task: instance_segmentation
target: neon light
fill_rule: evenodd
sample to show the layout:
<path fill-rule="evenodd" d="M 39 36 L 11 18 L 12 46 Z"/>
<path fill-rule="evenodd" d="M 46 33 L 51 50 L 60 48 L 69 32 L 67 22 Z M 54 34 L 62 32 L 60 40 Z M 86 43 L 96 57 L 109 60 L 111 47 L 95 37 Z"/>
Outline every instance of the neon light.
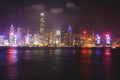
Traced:
<path fill-rule="evenodd" d="M 70 25 L 67 30 L 68 33 L 72 33 L 72 29 Z"/>
<path fill-rule="evenodd" d="M 84 34 L 88 33 L 84 30 L 83 33 Z"/>
<path fill-rule="evenodd" d="M 110 35 L 108 34 L 104 35 L 106 36 L 106 44 L 111 44 L 110 37 Z"/>
<path fill-rule="evenodd" d="M 101 39 L 99 35 L 98 34 L 96 35 L 97 41 L 96 43 L 99 44 L 101 43 L 100 39 Z"/>

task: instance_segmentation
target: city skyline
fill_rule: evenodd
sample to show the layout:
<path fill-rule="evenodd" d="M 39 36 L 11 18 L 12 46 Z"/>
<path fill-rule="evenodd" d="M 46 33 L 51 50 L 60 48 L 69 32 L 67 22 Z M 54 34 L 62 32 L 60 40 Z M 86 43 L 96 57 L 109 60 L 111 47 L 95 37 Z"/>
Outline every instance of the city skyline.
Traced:
<path fill-rule="evenodd" d="M 44 1 L 40 0 L 30 1 L 32 0 L 24 1 L 16 1 L 12 0 L 14 1 L 1 1 L 0 6 L 2 7 L 0 10 L 2 11 L 0 17 L 0 31 L 1 35 L 3 32 L 1 31 L 7 32 L 9 28 L 10 25 L 12 24 L 17 27 L 22 27 L 26 29 L 30 29 L 31 32 L 33 29 L 34 33 L 38 28 L 39 30 L 39 13 L 41 12 L 45 12 L 46 16 L 46 26 L 44 27 L 51 28 L 67 28 L 69 24 L 70 25 L 73 27 L 73 31 L 78 32 L 83 28 L 86 28 L 92 30 L 92 29 L 97 32 L 99 31 L 100 33 L 109 32 L 114 35 L 119 36 L 119 25 L 120 27 L 119 20 L 120 20 L 119 13 L 119 5 L 117 2 L 109 1 L 94 1 L 96 0 L 90 1 L 68 0 L 57 1 L 53 0 L 49 1 L 45 0 Z"/>

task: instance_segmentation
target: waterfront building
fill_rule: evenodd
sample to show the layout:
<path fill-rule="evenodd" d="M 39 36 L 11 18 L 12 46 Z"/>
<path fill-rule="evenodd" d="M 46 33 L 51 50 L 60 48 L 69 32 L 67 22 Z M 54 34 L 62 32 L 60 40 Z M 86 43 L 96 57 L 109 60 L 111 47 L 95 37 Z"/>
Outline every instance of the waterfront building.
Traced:
<path fill-rule="evenodd" d="M 61 40 L 61 34 L 60 30 L 56 30 L 55 38 L 55 42 L 56 46 L 60 46 Z"/>
<path fill-rule="evenodd" d="M 0 35 L 0 46 L 3 46 L 4 44 L 4 35 Z"/>
<path fill-rule="evenodd" d="M 9 42 L 10 46 L 14 45 L 14 26 L 12 24 L 10 28 L 9 38 Z"/>
<path fill-rule="evenodd" d="M 68 46 L 73 46 L 73 38 L 72 31 L 73 31 L 71 26 L 69 24 L 68 30 L 67 28 L 68 38 Z"/>
<path fill-rule="evenodd" d="M 50 31 L 49 44 L 51 46 L 55 46 L 55 33 L 56 35 L 55 30 L 51 29 L 53 30 L 50 30 Z"/>
<path fill-rule="evenodd" d="M 16 42 L 18 46 L 22 46 L 23 42 L 23 36 L 22 38 L 23 34 L 22 36 L 23 28 L 19 27 L 17 29 L 17 33 L 16 34 L 17 38 Z"/>
<path fill-rule="evenodd" d="M 39 40 L 40 38 L 39 44 L 40 46 L 44 46 L 45 42 L 44 41 L 45 35 L 44 37 L 45 31 L 45 14 L 44 13 L 40 13 L 40 35 Z"/>
<path fill-rule="evenodd" d="M 38 35 L 37 33 L 33 35 L 33 45 L 35 46 L 39 46 L 39 33 Z"/>

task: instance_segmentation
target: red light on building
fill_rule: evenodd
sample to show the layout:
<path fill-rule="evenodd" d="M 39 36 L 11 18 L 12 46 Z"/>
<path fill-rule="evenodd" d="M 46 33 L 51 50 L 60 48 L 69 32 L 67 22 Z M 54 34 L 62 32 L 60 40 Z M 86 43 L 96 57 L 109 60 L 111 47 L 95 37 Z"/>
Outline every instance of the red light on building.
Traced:
<path fill-rule="evenodd" d="M 83 33 L 84 34 L 88 33 L 84 30 Z"/>
<path fill-rule="evenodd" d="M 107 37 L 111 35 L 107 34 L 105 36 Z"/>

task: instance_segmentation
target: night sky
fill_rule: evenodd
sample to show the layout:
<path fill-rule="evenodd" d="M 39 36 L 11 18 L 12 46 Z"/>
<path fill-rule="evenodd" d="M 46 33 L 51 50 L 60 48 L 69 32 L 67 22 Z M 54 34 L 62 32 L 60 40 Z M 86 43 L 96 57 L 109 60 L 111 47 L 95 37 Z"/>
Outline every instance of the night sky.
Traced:
<path fill-rule="evenodd" d="M 96 34 L 97 33 L 103 34 L 106 33 L 111 33 L 112 35 L 119 36 L 120 32 L 119 28 L 120 26 L 120 4 L 114 0 L 113 1 L 109 0 L 102 1 L 102 0 L 79 0 L 18 0 L 3 0 L 5 1 L 0 1 L 0 34 L 5 33 L 7 33 L 9 30 L 10 25 L 12 24 L 16 27 L 14 28 L 17 29 L 17 27 L 22 27 L 26 30 L 30 30 L 30 32 L 34 32 L 38 30 L 39 28 L 39 13 L 41 12 L 45 12 L 46 16 L 46 28 L 64 29 L 68 27 L 70 24 L 72 27 L 74 32 L 79 32 L 84 28 L 88 29 L 89 30 L 94 30 Z"/>

